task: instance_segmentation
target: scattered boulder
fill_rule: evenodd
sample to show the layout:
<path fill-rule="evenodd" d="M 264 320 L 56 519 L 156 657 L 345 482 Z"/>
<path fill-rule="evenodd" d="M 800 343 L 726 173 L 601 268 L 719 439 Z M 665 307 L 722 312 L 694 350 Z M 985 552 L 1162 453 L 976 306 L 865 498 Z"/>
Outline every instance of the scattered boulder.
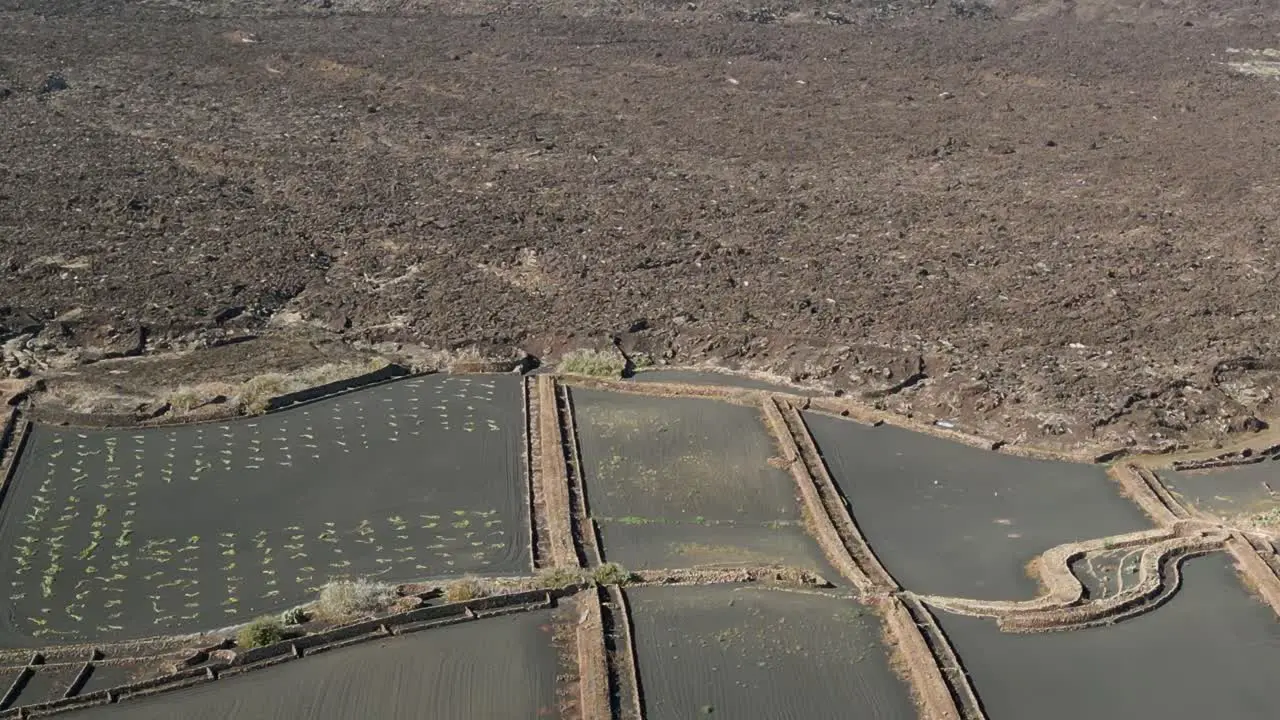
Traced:
<path fill-rule="evenodd" d="M 69 88 L 67 81 L 61 74 L 49 74 L 40 87 L 38 91 L 42 94 L 48 94 L 63 91 Z"/>
<path fill-rule="evenodd" d="M 212 320 L 216 323 L 220 325 L 241 315 L 246 310 L 242 304 L 237 306 L 224 306 L 213 313 Z"/>

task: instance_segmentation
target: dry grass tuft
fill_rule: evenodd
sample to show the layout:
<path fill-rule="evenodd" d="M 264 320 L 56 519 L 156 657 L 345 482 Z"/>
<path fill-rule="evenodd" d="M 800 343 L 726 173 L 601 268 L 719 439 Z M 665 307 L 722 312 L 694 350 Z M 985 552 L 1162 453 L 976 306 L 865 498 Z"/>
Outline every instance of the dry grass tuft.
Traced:
<path fill-rule="evenodd" d="M 286 393 L 289 384 L 285 377 L 278 374 L 271 373 L 254 377 L 244 383 L 239 390 L 238 399 L 248 413 L 255 414 L 260 414 L 266 411 L 272 398 Z"/>
<path fill-rule="evenodd" d="M 446 601 L 451 603 L 464 602 L 478 599 L 490 595 L 489 588 L 481 580 L 471 577 L 466 577 L 449 583 L 443 590 L 443 596 Z"/>
<path fill-rule="evenodd" d="M 624 372 L 625 362 L 619 354 L 613 352 L 589 350 L 578 350 L 567 354 L 563 357 L 558 365 L 558 370 L 566 374 L 599 377 L 611 377 L 620 378 Z"/>
<path fill-rule="evenodd" d="M 534 579 L 533 586 L 540 589 L 562 589 L 586 583 L 587 577 L 586 573 L 579 568 L 564 568 L 552 567 L 541 570 Z"/>
<path fill-rule="evenodd" d="M 332 363 L 309 368 L 292 374 L 268 373 L 250 378 L 232 393 L 249 414 L 261 414 L 267 410 L 273 398 L 308 388 L 314 387 L 372 372 L 385 367 L 387 363 L 383 358 L 374 357 L 362 362 Z"/>
<path fill-rule="evenodd" d="M 332 619 L 376 613 L 388 608 L 397 598 L 396 586 L 389 584 L 361 578 L 353 580 L 335 580 L 321 588 L 315 607 L 318 613 Z"/>

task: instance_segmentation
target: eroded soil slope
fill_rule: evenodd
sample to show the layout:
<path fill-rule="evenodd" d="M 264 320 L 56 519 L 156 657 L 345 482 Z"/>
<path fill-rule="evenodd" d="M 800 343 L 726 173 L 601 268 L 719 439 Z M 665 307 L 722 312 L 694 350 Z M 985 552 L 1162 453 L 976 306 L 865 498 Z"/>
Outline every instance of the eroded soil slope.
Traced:
<path fill-rule="evenodd" d="M 576 345 L 607 345 L 611 336 L 673 362 L 717 360 L 869 394 L 893 409 L 947 419 L 1008 440 L 1108 448 L 1203 439 L 1260 427 L 1277 387 L 1275 162 L 1280 80 L 1232 71 L 1233 50 L 1276 46 L 1277 11 L 1241 3 L 863 2 L 766 8 L 732 5 L 553 3 L 538 11 L 481 3 L 76 3 L 22 0 L 0 9 L 0 324 L 6 366 L 38 372 L 61 361 L 192 347 L 223 337 L 290 326 L 364 343 L 521 348 L 542 357 Z"/>

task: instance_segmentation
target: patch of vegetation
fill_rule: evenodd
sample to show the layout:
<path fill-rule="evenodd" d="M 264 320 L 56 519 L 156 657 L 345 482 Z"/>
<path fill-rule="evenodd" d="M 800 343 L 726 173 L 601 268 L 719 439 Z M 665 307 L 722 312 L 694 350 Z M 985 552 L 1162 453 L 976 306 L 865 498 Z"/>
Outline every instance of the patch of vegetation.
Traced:
<path fill-rule="evenodd" d="M 655 362 L 652 356 L 646 353 L 636 353 L 631 356 L 632 367 L 638 370 L 649 368 L 654 366 Z"/>
<path fill-rule="evenodd" d="M 534 579 L 534 587 L 545 589 L 563 589 L 584 583 L 586 578 L 584 572 L 578 568 L 553 568 L 542 569 Z"/>
<path fill-rule="evenodd" d="M 253 377 L 244 383 L 240 390 L 238 397 L 241 403 L 250 414 L 261 414 L 267 410 L 271 399 L 286 392 L 287 381 L 284 376 L 273 373 L 269 373 Z"/>
<path fill-rule="evenodd" d="M 583 585 L 625 585 L 635 580 L 635 575 L 617 563 L 610 562 L 593 569 L 573 568 L 547 568 L 540 571 L 534 580 L 533 586 L 542 589 L 563 589 Z"/>
<path fill-rule="evenodd" d="M 309 617 L 305 609 L 301 607 L 294 607 L 283 612 L 280 619 L 282 624 L 286 626 L 293 626 L 300 625 L 308 621 Z"/>
<path fill-rule="evenodd" d="M 201 403 L 201 399 L 195 392 L 185 389 L 181 389 L 174 392 L 168 397 L 167 401 L 170 405 L 173 412 L 181 414 L 189 413 Z"/>
<path fill-rule="evenodd" d="M 385 610 L 397 597 L 396 586 L 361 578 L 354 580 L 333 580 L 321 588 L 316 604 L 317 611 L 326 617 L 337 618 L 359 614 L 370 614 Z"/>
<path fill-rule="evenodd" d="M 566 374 L 582 375 L 597 377 L 608 377 L 621 378 L 625 367 L 625 360 L 617 353 L 604 351 L 586 350 L 578 350 L 567 354 L 562 358 L 558 366 L 559 371 Z"/>
<path fill-rule="evenodd" d="M 1253 524 L 1258 527 L 1268 527 L 1280 524 L 1280 508 L 1275 508 L 1253 515 L 1250 519 Z"/>
<path fill-rule="evenodd" d="M 235 395 L 248 414 L 260 414 L 266 411 L 274 397 L 372 372 L 386 366 L 386 360 L 380 357 L 372 357 L 364 361 L 325 364 L 287 375 L 276 373 L 267 373 L 253 377 L 242 384 Z"/>
<path fill-rule="evenodd" d="M 598 585 L 626 585 L 634 579 L 634 575 L 623 567 L 617 563 L 609 562 L 601 565 L 593 570 L 592 575 L 593 581 Z"/>
<path fill-rule="evenodd" d="M 620 518 L 616 518 L 615 521 L 621 524 L 628 525 L 646 525 L 660 522 L 662 521 L 635 516 L 625 516 Z"/>
<path fill-rule="evenodd" d="M 485 584 L 476 578 L 466 577 L 449 583 L 443 590 L 443 596 L 446 601 L 452 603 L 472 601 L 484 597 L 489 594 Z"/>
<path fill-rule="evenodd" d="M 278 619 L 271 617 L 260 617 L 239 630 L 237 634 L 237 645 L 244 649 L 261 647 L 275 643 L 285 639 L 286 635 L 283 625 Z"/>

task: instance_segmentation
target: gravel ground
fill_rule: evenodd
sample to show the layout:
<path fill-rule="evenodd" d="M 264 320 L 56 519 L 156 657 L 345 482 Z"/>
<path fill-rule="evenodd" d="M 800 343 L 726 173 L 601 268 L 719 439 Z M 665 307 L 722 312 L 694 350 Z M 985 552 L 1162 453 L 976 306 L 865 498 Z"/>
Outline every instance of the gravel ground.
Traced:
<path fill-rule="evenodd" d="M 1209 2 L 858 2 L 769 7 L 730 3 L 552 1 L 537 8 L 481 2 L 66 2 L 7 0 L 0 4 L 0 362 L 13 373 L 51 377 L 101 358 L 188 350 L 254 334 L 382 349 L 519 349 L 547 360 L 574 346 L 608 347 L 612 338 L 668 362 L 756 369 L 865 396 L 893 410 L 941 419 L 1009 441 L 1101 450 L 1212 442 L 1265 425 L 1280 378 L 1275 304 L 1279 87 L 1261 50 L 1277 45 L 1280 9 L 1213 0 Z M 254 370 L 271 370 L 271 358 L 245 353 Z"/>

